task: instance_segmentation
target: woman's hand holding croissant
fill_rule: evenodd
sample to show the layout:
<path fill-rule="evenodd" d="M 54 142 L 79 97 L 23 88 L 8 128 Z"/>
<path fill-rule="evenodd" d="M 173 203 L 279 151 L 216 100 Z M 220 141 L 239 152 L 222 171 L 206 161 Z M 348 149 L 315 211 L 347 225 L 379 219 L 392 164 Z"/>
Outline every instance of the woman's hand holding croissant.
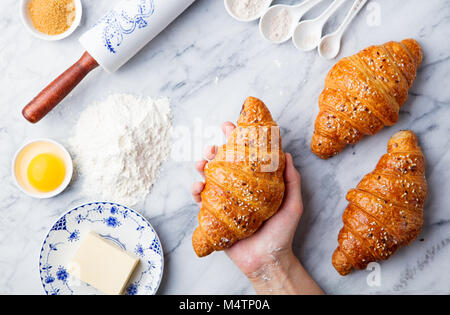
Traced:
<path fill-rule="evenodd" d="M 303 206 L 301 196 L 300 175 L 295 168 L 290 154 L 286 154 L 286 166 L 284 176 L 286 190 L 283 202 L 277 213 L 271 218 L 253 235 L 238 242 L 225 251 L 232 260 L 249 279 L 258 294 L 320 294 L 322 291 L 304 269 L 292 251 L 292 241 L 299 221 L 303 211 Z M 201 175 L 208 160 L 213 159 L 217 151 L 217 147 L 213 146 L 206 149 L 205 159 L 196 163 L 197 169 Z M 201 193 L 204 187 L 204 182 L 197 182 L 192 185 L 192 194 L 195 201 L 201 205 Z M 225 135 L 229 135 L 235 127 L 231 122 L 225 122 L 222 127 Z"/>

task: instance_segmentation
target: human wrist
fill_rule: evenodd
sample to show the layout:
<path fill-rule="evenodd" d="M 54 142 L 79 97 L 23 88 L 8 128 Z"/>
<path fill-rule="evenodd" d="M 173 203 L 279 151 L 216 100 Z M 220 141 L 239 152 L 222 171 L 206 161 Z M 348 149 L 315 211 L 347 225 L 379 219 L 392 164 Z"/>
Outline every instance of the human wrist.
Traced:
<path fill-rule="evenodd" d="M 258 294 L 294 294 L 292 286 L 292 268 L 300 263 L 291 250 L 286 250 L 275 254 L 277 255 L 272 254 L 265 258 L 258 269 L 247 274 L 246 275 L 249 280 Z"/>
<path fill-rule="evenodd" d="M 290 250 L 274 258 L 271 263 L 264 264 L 256 271 L 247 275 L 257 294 L 292 294 L 301 295 L 299 294 L 315 295 L 324 293 L 311 277 L 291 250 Z"/>

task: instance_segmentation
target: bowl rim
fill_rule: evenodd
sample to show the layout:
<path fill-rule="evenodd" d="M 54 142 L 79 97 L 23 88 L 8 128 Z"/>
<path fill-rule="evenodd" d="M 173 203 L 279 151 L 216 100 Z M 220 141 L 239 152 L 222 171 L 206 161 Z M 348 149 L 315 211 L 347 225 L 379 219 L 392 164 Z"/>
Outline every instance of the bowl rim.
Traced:
<path fill-rule="evenodd" d="M 63 39 L 67 37 L 73 33 L 77 29 L 81 22 L 83 12 L 83 8 L 81 0 L 72 0 L 74 1 L 76 13 L 75 18 L 71 26 L 64 32 L 60 34 L 55 35 L 51 35 L 45 34 L 37 30 L 32 23 L 28 13 L 28 5 L 31 0 L 21 0 L 19 10 L 22 23 L 29 32 L 36 37 L 45 40 L 51 41 L 55 41 Z"/>
<path fill-rule="evenodd" d="M 22 192 L 31 197 L 41 199 L 47 199 L 55 196 L 59 194 L 65 190 L 68 186 L 72 178 L 73 174 L 73 162 L 70 154 L 65 147 L 58 142 L 54 140 L 47 138 L 39 138 L 30 140 L 21 145 L 14 155 L 12 161 L 11 168 L 13 180 L 15 184 Z M 60 186 L 56 189 L 52 191 L 44 193 L 35 193 L 28 190 L 19 183 L 16 176 L 15 167 L 18 156 L 25 148 L 32 144 L 38 142 L 46 142 L 51 143 L 57 146 L 63 153 L 65 159 L 66 169 L 66 174 L 64 180 Z"/>

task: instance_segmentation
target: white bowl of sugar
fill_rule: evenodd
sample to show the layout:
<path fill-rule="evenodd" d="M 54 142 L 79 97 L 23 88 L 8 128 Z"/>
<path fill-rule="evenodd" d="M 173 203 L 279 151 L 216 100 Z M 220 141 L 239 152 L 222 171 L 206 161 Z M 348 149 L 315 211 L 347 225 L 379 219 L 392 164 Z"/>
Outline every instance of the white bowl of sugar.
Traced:
<path fill-rule="evenodd" d="M 66 30 L 60 33 L 56 34 L 49 34 L 38 30 L 34 24 L 32 19 L 30 15 L 30 3 L 32 6 L 34 1 L 36 5 L 42 6 L 46 4 L 50 7 L 56 3 L 55 0 L 50 1 L 38 0 L 21 0 L 20 5 L 20 13 L 21 19 L 23 23 L 26 28 L 30 33 L 38 38 L 51 41 L 61 40 L 71 35 L 80 24 L 82 17 L 82 5 L 81 0 L 66 1 L 70 7 L 73 6 L 73 13 L 67 15 L 68 22 L 68 26 Z"/>

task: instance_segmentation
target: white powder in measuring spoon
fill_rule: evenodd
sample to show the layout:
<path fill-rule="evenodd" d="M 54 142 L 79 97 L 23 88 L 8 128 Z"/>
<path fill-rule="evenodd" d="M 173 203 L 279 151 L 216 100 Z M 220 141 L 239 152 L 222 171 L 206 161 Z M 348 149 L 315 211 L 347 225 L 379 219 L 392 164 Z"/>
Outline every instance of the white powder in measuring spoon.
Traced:
<path fill-rule="evenodd" d="M 113 201 L 131 206 L 143 199 L 150 191 L 159 174 L 161 163 L 168 158 L 170 151 L 170 144 L 171 112 L 168 98 L 153 99 L 125 94 L 113 94 L 103 101 L 93 104 L 83 111 L 76 125 L 74 137 L 69 140 L 74 156 L 75 165 L 80 173 L 83 181 L 83 194 L 107 201 Z"/>
<path fill-rule="evenodd" d="M 255 18 L 261 16 L 264 11 L 268 8 L 272 1 L 273 0 L 230 0 L 231 4 L 230 9 L 234 14 L 234 15 L 240 19 L 246 20 Z"/>
<path fill-rule="evenodd" d="M 269 39 L 275 42 L 279 42 L 286 39 L 290 35 L 293 22 L 288 10 L 284 8 L 279 10 L 271 17 L 269 21 L 270 25 L 269 33 L 268 35 Z"/>

